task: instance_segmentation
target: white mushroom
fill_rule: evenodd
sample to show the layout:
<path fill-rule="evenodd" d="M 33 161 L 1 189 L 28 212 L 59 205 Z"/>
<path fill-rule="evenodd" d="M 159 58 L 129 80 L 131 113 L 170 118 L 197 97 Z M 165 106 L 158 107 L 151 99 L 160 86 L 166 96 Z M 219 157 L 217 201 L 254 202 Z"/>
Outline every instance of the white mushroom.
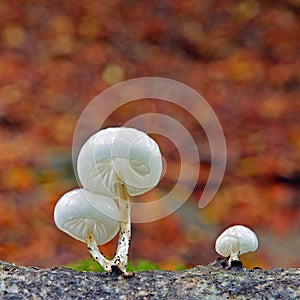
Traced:
<path fill-rule="evenodd" d="M 227 257 L 229 256 L 229 260 L 228 264 L 231 266 L 232 261 L 239 261 L 238 255 L 250 252 L 256 251 L 258 244 L 258 240 L 256 234 L 248 228 L 244 226 L 240 225 L 236 225 L 226 229 L 217 239 L 215 244 L 215 248 L 216 252 L 222 256 Z"/>
<path fill-rule="evenodd" d="M 78 176 L 83 187 L 93 192 L 112 197 L 119 197 L 115 184 L 117 182 L 125 183 L 127 191 L 130 196 L 134 196 L 142 194 L 154 188 L 159 182 L 162 171 L 162 163 L 160 150 L 156 142 L 145 133 L 134 128 L 118 127 L 104 129 L 91 136 L 82 147 L 78 156 L 77 167 Z"/>
<path fill-rule="evenodd" d="M 83 187 L 91 192 L 107 196 L 118 200 L 120 212 L 120 229 L 118 245 L 115 256 L 111 263 L 111 267 L 117 267 L 125 276 L 130 274 L 126 272 L 131 231 L 130 216 L 130 203 L 129 196 L 133 196 L 142 194 L 150 190 L 158 184 L 162 171 L 162 162 L 160 150 L 156 142 L 143 132 L 133 128 L 119 127 L 117 128 L 108 128 L 100 131 L 90 137 L 82 147 L 78 157 L 77 168 L 78 176 Z M 99 250 L 91 235 L 86 237 L 90 252 L 94 259 L 101 263 L 97 258 L 100 254 Z"/>
<path fill-rule="evenodd" d="M 119 209 L 114 201 L 110 198 L 106 196 L 96 194 L 84 189 L 75 189 L 63 195 L 56 204 L 54 212 L 54 220 L 58 228 L 74 238 L 83 242 L 87 241 L 88 236 L 96 246 L 107 243 L 115 237 L 119 230 Z M 106 270 L 110 270 L 110 264 L 108 260 L 104 258 L 101 253 L 94 253 L 97 259 Z"/>

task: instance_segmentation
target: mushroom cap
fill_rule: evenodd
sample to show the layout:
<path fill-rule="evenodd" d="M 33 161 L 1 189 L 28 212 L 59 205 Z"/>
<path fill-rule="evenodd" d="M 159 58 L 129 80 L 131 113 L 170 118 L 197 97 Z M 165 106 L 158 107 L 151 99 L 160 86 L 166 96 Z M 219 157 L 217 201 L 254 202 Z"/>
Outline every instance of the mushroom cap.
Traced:
<path fill-rule="evenodd" d="M 95 194 L 87 190 L 81 189 L 75 189 L 63 195 L 56 204 L 54 211 L 54 220 L 57 227 L 74 238 L 83 242 L 86 242 L 87 233 L 93 232 L 98 245 L 104 244 L 113 239 L 119 230 L 119 210 L 114 200 L 105 196 Z M 108 216 L 114 216 L 112 218 Z"/>
<path fill-rule="evenodd" d="M 222 256 L 226 257 L 234 253 L 238 252 L 239 254 L 243 254 L 249 252 L 255 251 L 258 246 L 258 240 L 256 234 L 248 228 L 244 226 L 240 225 L 236 225 L 226 229 L 217 239 L 215 244 L 215 248 L 216 252 Z"/>
<path fill-rule="evenodd" d="M 104 129 L 91 136 L 82 147 L 79 154 L 77 164 L 77 170 L 80 181 L 83 187 L 93 192 L 111 197 L 118 197 L 115 185 L 116 182 L 121 180 L 126 186 L 129 195 L 133 196 L 142 194 L 150 190 L 158 184 L 162 171 L 162 162 L 160 150 L 156 142 L 145 133 L 133 128 L 118 127 Z"/>

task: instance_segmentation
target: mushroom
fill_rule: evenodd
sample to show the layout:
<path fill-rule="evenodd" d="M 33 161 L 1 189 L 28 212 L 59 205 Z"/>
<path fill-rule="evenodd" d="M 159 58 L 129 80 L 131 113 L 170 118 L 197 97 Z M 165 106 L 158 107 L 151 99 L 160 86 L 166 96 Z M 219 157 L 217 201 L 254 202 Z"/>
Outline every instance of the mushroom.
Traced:
<path fill-rule="evenodd" d="M 94 244 L 99 245 L 105 244 L 114 238 L 118 232 L 120 227 L 118 222 L 119 214 L 119 209 L 114 201 L 110 198 L 106 196 L 96 194 L 84 189 L 75 189 L 63 195 L 56 204 L 54 212 L 54 220 L 57 227 L 74 238 L 83 242 L 87 242 L 87 236 L 92 238 Z M 98 252 L 94 254 L 105 270 L 110 270 L 110 263 L 102 254 Z"/>
<path fill-rule="evenodd" d="M 78 155 L 77 168 L 78 177 L 83 187 L 91 191 L 111 197 L 118 197 L 120 196 L 116 187 L 117 182 L 125 184 L 127 192 L 131 196 L 141 195 L 155 187 L 159 182 L 162 171 L 162 162 L 160 150 L 156 142 L 145 133 L 134 128 L 120 127 L 112 127 L 100 131 L 90 137 L 82 147 Z"/>
<path fill-rule="evenodd" d="M 100 252 L 97 245 L 99 244 L 95 233 L 86 230 L 81 234 L 86 234 L 85 238 L 91 255 L 97 261 L 108 271 L 118 270 L 125 276 L 132 276 L 133 274 L 126 271 L 131 232 L 130 211 L 130 196 L 141 195 L 155 187 L 159 182 L 162 171 L 162 160 L 159 148 L 155 141 L 145 133 L 133 128 L 117 127 L 104 129 L 91 136 L 82 147 L 78 155 L 77 168 L 78 176 L 83 189 L 110 199 L 111 201 L 116 200 L 118 204 L 119 211 L 119 215 L 117 219 L 119 222 L 119 237 L 115 257 L 110 261 L 106 260 Z M 115 219 L 115 212 L 111 210 L 106 210 L 102 212 L 111 219 Z M 92 201 L 90 205 L 94 206 L 96 202 Z M 87 201 L 90 202 L 90 197 L 87 197 Z"/>
<path fill-rule="evenodd" d="M 217 239 L 215 245 L 215 249 L 217 253 L 224 257 L 229 257 L 228 265 L 231 266 L 234 261 L 240 262 L 238 256 L 245 253 L 250 252 L 256 251 L 258 244 L 258 240 L 256 234 L 248 228 L 244 226 L 240 225 L 236 225 L 226 229 Z"/>

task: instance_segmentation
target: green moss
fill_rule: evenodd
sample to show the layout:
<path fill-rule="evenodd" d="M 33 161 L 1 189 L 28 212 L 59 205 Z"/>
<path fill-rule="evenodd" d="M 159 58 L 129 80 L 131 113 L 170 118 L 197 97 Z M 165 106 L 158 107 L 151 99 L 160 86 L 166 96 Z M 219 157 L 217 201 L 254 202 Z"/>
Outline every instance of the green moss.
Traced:
<path fill-rule="evenodd" d="M 129 270 L 127 271 L 142 271 L 157 270 L 159 269 L 158 265 L 149 261 L 140 259 L 135 262 L 131 262 L 129 261 L 127 269 Z"/>
<path fill-rule="evenodd" d="M 78 271 L 104 272 L 103 268 L 98 264 L 98 263 L 91 259 L 87 259 L 66 265 L 65 267 L 68 268 Z M 130 271 L 136 271 L 134 272 L 141 271 L 156 270 L 160 268 L 155 264 L 149 261 L 145 260 L 136 260 L 138 261 L 134 262 L 129 261 L 128 264 L 127 270 Z"/>
<path fill-rule="evenodd" d="M 176 264 L 175 267 L 175 269 L 173 270 L 177 271 L 181 271 L 186 269 L 186 267 L 184 265 L 180 264 Z"/>
<path fill-rule="evenodd" d="M 103 272 L 103 268 L 97 263 L 91 259 L 88 259 L 79 261 L 69 264 L 65 265 L 66 268 L 69 268 L 78 271 L 86 271 L 99 272 Z"/>

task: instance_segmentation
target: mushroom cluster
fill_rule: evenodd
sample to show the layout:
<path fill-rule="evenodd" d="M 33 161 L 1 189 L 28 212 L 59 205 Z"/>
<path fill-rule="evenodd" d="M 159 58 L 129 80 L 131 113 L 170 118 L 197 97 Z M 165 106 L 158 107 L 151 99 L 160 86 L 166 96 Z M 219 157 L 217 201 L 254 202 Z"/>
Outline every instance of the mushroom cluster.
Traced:
<path fill-rule="evenodd" d="M 73 190 L 63 195 L 56 204 L 54 212 L 54 219 L 58 228 L 78 240 L 86 242 L 91 255 L 108 273 L 118 269 L 125 276 L 134 276 L 131 272 L 126 271 L 131 232 L 130 211 L 130 196 L 140 195 L 154 188 L 159 182 L 162 172 L 162 160 L 160 151 L 156 142 L 145 133 L 134 128 L 116 127 L 104 129 L 91 136 L 82 147 L 78 156 L 77 170 L 82 188 Z M 110 260 L 106 259 L 99 250 L 98 246 L 107 243 L 115 237 L 119 231 L 118 244 L 114 258 Z"/>

